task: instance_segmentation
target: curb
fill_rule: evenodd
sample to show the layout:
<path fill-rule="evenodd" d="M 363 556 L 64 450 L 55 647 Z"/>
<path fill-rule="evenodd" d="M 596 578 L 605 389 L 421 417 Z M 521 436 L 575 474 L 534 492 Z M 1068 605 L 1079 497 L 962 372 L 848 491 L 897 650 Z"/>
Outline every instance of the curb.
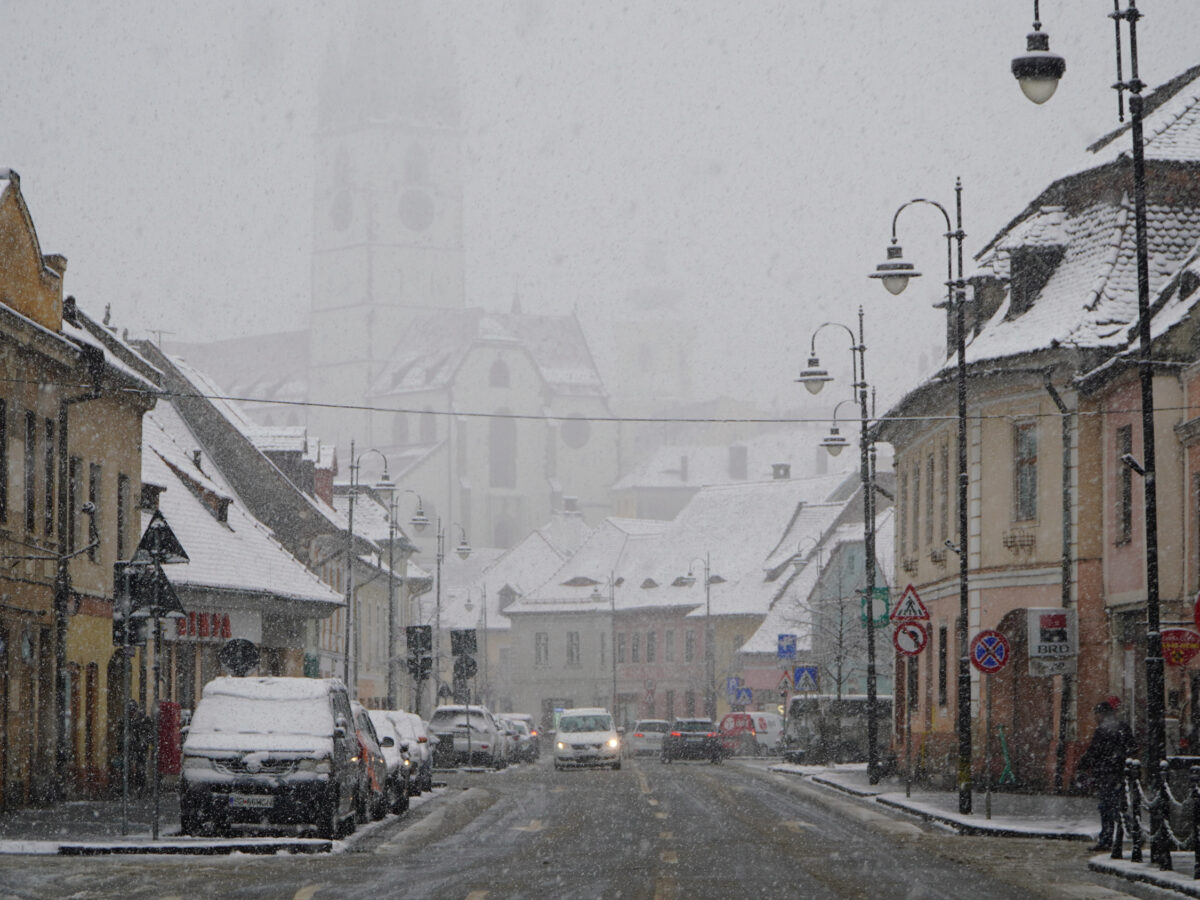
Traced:
<path fill-rule="evenodd" d="M 1123 866 L 1105 856 L 1098 856 L 1088 861 L 1088 870 L 1148 885 L 1192 897 L 1200 898 L 1200 882 L 1183 877 L 1177 879 L 1168 877 L 1155 868 L 1144 864 L 1132 864 L 1127 862 Z"/>
<path fill-rule="evenodd" d="M 170 843 L 142 844 L 64 843 L 58 845 L 57 856 L 146 855 L 195 855 L 214 856 L 238 853 L 250 855 L 275 855 L 280 853 L 303 854 L 332 853 L 333 841 L 315 839 L 303 841 L 270 841 L 203 843 Z"/>

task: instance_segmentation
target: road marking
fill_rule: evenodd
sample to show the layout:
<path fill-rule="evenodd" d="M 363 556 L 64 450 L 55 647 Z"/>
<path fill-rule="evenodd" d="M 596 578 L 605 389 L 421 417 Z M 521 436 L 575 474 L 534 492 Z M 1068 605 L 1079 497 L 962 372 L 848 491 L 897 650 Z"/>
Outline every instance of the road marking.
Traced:
<path fill-rule="evenodd" d="M 656 812 L 654 817 L 661 819 L 667 819 L 667 812 Z"/>
<path fill-rule="evenodd" d="M 555 786 L 550 789 L 550 792 L 553 793 L 563 792 L 567 789 L 563 786 Z"/>
<path fill-rule="evenodd" d="M 661 831 L 659 834 L 659 838 L 663 840 L 673 840 L 673 833 L 669 831 Z"/>
<path fill-rule="evenodd" d="M 663 863 L 672 864 L 677 864 L 678 860 L 677 853 L 672 850 L 664 850 L 660 852 L 660 859 Z"/>
<path fill-rule="evenodd" d="M 646 774 L 640 768 L 635 771 L 640 785 L 641 793 L 648 794 L 652 792 Z"/>
<path fill-rule="evenodd" d="M 466 897 L 465 900 L 482 900 L 490 893 L 486 890 L 478 890 L 470 892 Z"/>
<path fill-rule="evenodd" d="M 778 824 L 792 831 L 797 833 L 802 829 L 813 828 L 816 826 L 812 823 L 797 821 L 785 821 Z"/>
<path fill-rule="evenodd" d="M 675 878 L 663 877 L 656 880 L 655 887 L 654 900 L 675 900 L 677 893 L 677 884 Z"/>
<path fill-rule="evenodd" d="M 647 802 L 651 806 L 657 806 L 658 804 L 658 800 L 653 798 L 648 798 Z"/>
<path fill-rule="evenodd" d="M 310 900 L 323 885 L 321 884 L 310 884 L 298 890 L 294 895 L 293 900 Z"/>
<path fill-rule="evenodd" d="M 543 827 L 542 820 L 538 819 L 533 819 L 527 826 L 516 826 L 511 829 L 527 832 L 539 832 Z"/>

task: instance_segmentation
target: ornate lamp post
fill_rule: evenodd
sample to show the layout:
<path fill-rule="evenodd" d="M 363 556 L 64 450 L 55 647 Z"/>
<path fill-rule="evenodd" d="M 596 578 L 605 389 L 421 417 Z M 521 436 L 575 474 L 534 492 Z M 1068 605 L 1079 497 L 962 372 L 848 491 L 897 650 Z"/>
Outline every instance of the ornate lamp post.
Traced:
<path fill-rule="evenodd" d="M 348 494 L 348 517 L 346 559 L 346 628 L 344 652 L 344 680 L 351 697 L 356 696 L 357 684 L 359 640 L 357 633 L 356 599 L 354 581 L 354 512 L 362 457 L 372 453 L 377 454 L 383 462 L 384 470 L 376 488 L 390 496 L 396 487 L 389 477 L 387 457 L 380 451 L 372 447 L 355 457 L 355 444 L 352 439 L 350 447 L 350 480 Z M 389 658 L 389 684 L 391 663 Z M 390 584 L 389 580 L 389 601 L 390 597 Z"/>
<path fill-rule="evenodd" d="M 689 563 L 689 570 L 683 581 L 690 586 L 695 580 L 692 568 L 696 563 L 702 563 L 704 571 L 705 599 L 705 714 L 708 719 L 716 721 L 715 640 L 711 614 L 711 582 L 710 554 L 706 553 L 704 559 L 696 558 Z"/>
<path fill-rule="evenodd" d="M 941 212 L 946 223 L 947 255 L 947 314 L 956 343 L 957 369 L 958 541 L 954 549 L 959 559 L 959 613 L 956 630 L 959 653 L 957 676 L 957 717 L 959 812 L 968 815 L 972 808 L 971 681 L 968 640 L 969 589 L 968 568 L 968 495 L 965 330 L 965 282 L 963 278 L 962 186 L 959 178 L 955 186 L 956 217 L 954 225 L 944 205 L 932 200 L 917 198 L 899 207 L 892 219 L 892 242 L 887 251 L 887 258 L 869 277 L 879 279 L 890 293 L 896 295 L 903 291 L 910 279 L 920 275 L 903 257 L 895 232 L 900 213 L 914 204 L 931 205 Z M 957 278 L 952 264 L 957 244 Z"/>
<path fill-rule="evenodd" d="M 817 335 L 826 327 L 842 328 L 851 339 L 852 370 L 854 381 L 852 387 L 859 403 L 860 419 L 860 473 L 864 512 L 865 595 L 867 618 L 867 703 L 868 735 L 868 772 L 870 784 L 879 782 L 877 682 L 875 635 L 875 618 L 873 606 L 876 575 L 874 490 L 875 445 L 869 434 L 867 384 L 865 376 L 865 351 L 863 311 L 860 306 L 858 313 L 858 335 L 841 323 L 827 322 L 818 327 L 811 337 L 809 363 L 796 380 L 815 396 L 832 377 L 820 365 L 815 348 Z M 837 410 L 844 401 L 840 401 L 834 409 L 834 424 L 821 445 L 834 457 L 849 443 L 837 430 Z"/>
<path fill-rule="evenodd" d="M 1156 773 L 1166 754 L 1164 689 L 1165 683 L 1160 617 L 1153 382 L 1146 183 L 1143 126 L 1144 100 L 1141 93 L 1145 85 L 1140 79 L 1138 69 L 1137 23 L 1141 16 L 1134 0 L 1122 11 L 1119 0 L 1113 0 L 1114 11 L 1108 15 L 1114 20 L 1117 82 L 1113 86 L 1118 95 L 1118 120 L 1125 121 L 1124 92 L 1129 91 L 1129 102 L 1137 277 L 1139 354 L 1138 369 L 1140 387 L 1143 459 L 1136 471 L 1143 476 L 1145 520 L 1146 612 L 1147 765 L 1145 771 Z M 1170 866 L 1170 857 L 1160 808 L 1151 806 L 1152 859 L 1161 865 Z M 1012 70 L 1028 96 L 1027 83 L 1038 74 L 1019 57 L 1013 61 Z M 1122 22 L 1127 23 L 1129 38 L 1130 79 L 1123 79 Z M 1048 76 L 1056 84 L 1066 67 L 1061 59 L 1058 68 Z M 1035 0 L 1034 15 L 1038 18 L 1038 4 Z"/>

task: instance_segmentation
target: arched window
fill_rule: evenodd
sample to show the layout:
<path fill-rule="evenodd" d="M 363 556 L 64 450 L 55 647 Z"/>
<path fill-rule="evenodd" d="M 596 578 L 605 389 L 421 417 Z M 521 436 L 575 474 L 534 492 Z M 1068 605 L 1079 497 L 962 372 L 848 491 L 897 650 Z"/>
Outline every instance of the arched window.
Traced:
<path fill-rule="evenodd" d="M 492 365 L 489 372 L 489 386 L 493 387 L 504 388 L 510 387 L 510 375 L 508 366 L 503 359 L 497 358 Z"/>
<path fill-rule="evenodd" d="M 491 487 L 508 488 L 516 487 L 516 474 L 517 470 L 516 459 L 516 424 L 514 419 L 498 417 L 489 420 L 489 482 Z M 502 416 L 508 410 L 500 410 Z"/>
<path fill-rule="evenodd" d="M 392 427 L 392 443 L 396 445 L 405 445 L 409 443 L 409 425 L 407 413 L 401 412 L 396 412 L 393 418 Z"/>

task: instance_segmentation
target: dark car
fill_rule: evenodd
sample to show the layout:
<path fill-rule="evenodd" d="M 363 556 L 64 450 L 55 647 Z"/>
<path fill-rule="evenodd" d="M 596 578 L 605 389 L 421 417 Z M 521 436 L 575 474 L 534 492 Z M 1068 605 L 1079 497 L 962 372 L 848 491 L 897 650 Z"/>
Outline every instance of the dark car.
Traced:
<path fill-rule="evenodd" d="M 359 703 L 352 702 L 355 729 L 359 747 L 360 776 L 359 791 L 356 801 L 356 815 L 359 822 L 382 819 L 386 815 L 388 807 L 388 775 L 387 762 L 379 743 L 379 739 L 368 713 Z"/>
<path fill-rule="evenodd" d="M 718 764 L 722 762 L 727 753 L 720 741 L 717 728 L 710 718 L 681 718 L 673 721 L 669 730 L 663 740 L 661 758 L 662 763 L 670 763 L 676 760 L 707 760 L 711 763 Z"/>

